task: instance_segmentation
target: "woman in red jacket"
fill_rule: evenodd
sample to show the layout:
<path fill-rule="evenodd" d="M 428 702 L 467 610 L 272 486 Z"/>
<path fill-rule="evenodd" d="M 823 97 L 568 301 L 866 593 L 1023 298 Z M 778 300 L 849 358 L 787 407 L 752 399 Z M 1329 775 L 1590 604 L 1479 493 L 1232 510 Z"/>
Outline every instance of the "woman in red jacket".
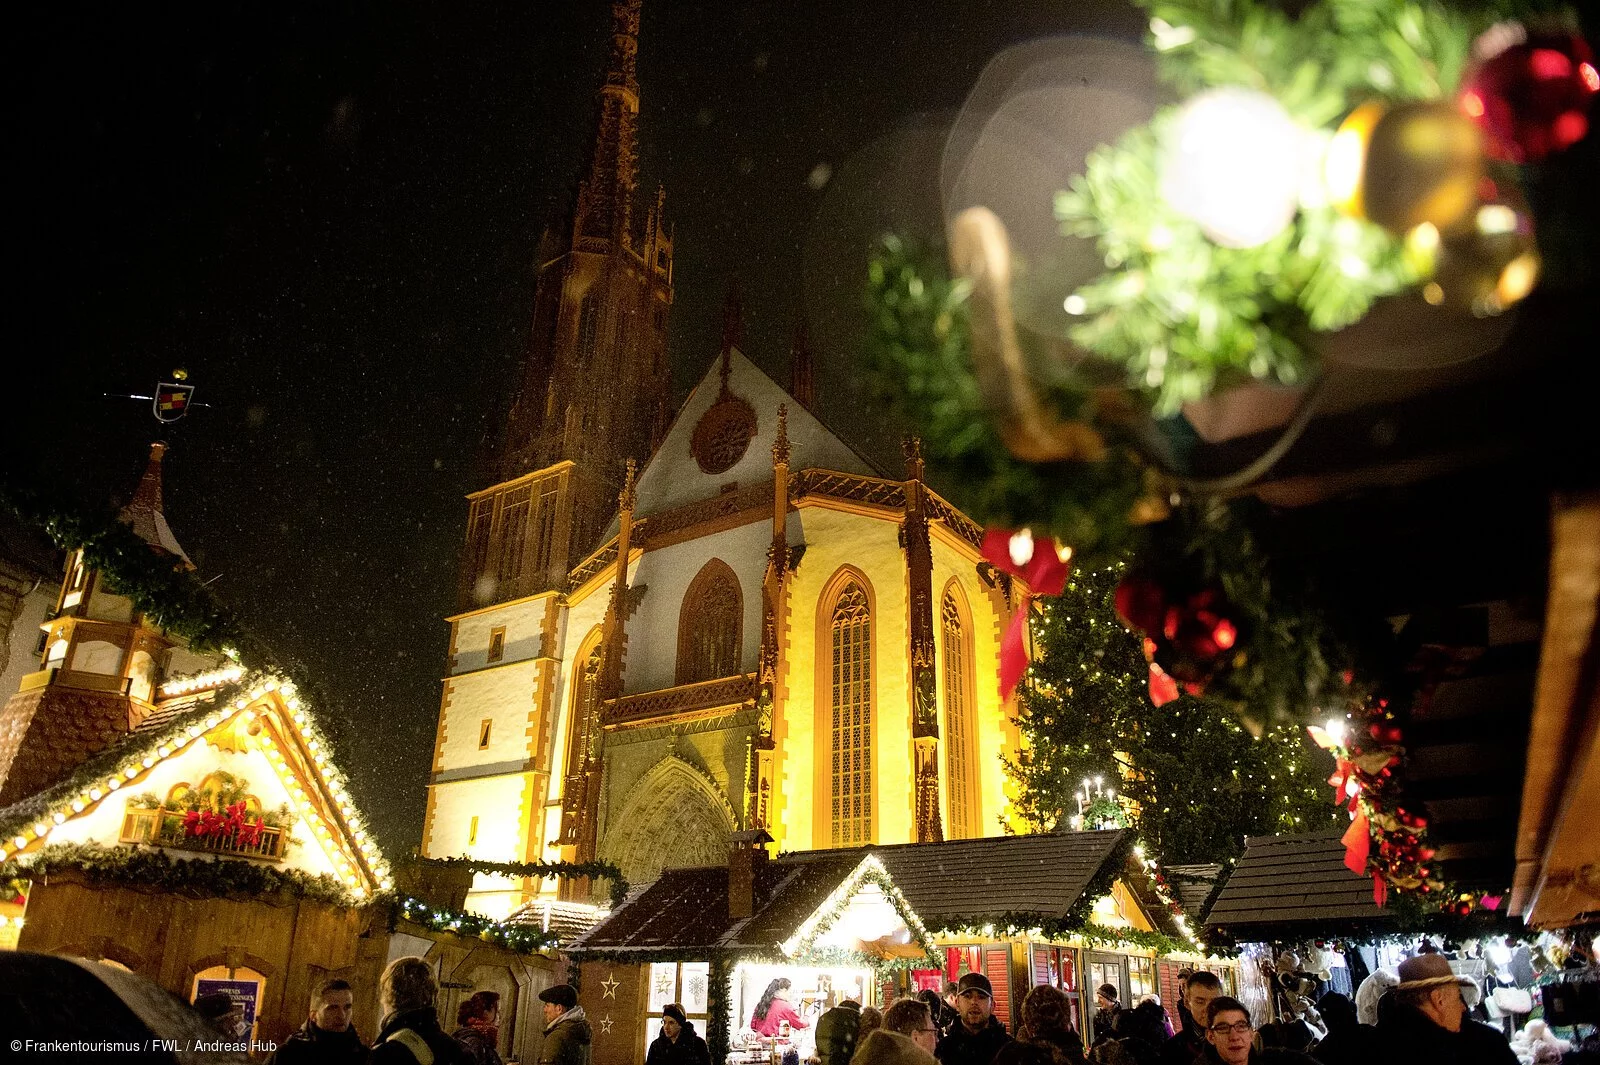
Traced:
<path fill-rule="evenodd" d="M 778 978 L 771 981 L 754 1008 L 750 1026 L 760 1035 L 770 1037 L 779 1034 L 781 1024 L 787 1021 L 792 1029 L 803 1029 L 809 1026 L 794 1011 L 787 1000 L 787 992 L 792 984 L 787 978 Z"/>

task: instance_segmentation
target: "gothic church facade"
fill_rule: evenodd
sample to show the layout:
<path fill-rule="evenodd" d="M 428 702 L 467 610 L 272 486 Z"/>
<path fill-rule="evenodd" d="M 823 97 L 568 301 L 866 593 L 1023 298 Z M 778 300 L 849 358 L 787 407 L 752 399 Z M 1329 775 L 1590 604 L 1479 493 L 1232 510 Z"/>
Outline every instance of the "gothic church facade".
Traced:
<path fill-rule="evenodd" d="M 504 862 L 608 860 L 636 884 L 669 867 L 724 863 L 732 832 L 762 828 L 782 851 L 1000 834 L 1007 805 L 1003 757 L 1016 748 L 1016 730 L 997 684 L 1001 637 L 1017 591 L 981 559 L 981 530 L 927 487 L 914 442 L 897 477 L 884 477 L 810 412 L 810 364 L 802 346 L 788 392 L 740 352 L 737 328 L 726 329 L 721 350 L 670 425 L 664 420 L 666 314 L 671 302 L 671 239 L 662 222 L 662 194 L 638 231 L 626 204 L 633 198 L 638 0 L 618 0 L 613 15 L 612 68 L 601 91 L 601 127 L 570 226 L 540 272 L 528 375 L 510 420 L 500 483 L 471 495 L 460 612 L 449 618 L 450 646 L 424 825 L 423 854 Z M 497 916 L 559 889 L 555 880 L 479 875 L 468 907 Z"/>

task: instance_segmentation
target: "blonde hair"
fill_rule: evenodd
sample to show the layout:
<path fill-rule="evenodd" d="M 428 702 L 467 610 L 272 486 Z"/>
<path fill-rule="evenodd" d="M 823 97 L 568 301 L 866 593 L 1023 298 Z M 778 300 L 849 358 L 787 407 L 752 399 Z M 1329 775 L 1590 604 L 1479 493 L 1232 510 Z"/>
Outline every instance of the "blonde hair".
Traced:
<path fill-rule="evenodd" d="M 437 985 L 431 966 L 421 956 L 400 957 L 389 964 L 381 976 L 380 993 L 386 1013 L 434 1006 L 437 994 Z"/>

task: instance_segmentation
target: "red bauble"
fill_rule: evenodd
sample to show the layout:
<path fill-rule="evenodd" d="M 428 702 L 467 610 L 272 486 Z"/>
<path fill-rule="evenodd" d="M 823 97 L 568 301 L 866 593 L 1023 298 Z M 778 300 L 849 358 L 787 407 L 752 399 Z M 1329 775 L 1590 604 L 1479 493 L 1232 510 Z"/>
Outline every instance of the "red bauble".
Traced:
<path fill-rule="evenodd" d="M 1525 43 L 1515 44 L 1479 64 L 1466 80 L 1458 101 L 1462 110 L 1484 128 L 1491 156 L 1517 163 L 1537 162 L 1582 140 L 1589 130 L 1591 104 L 1600 89 L 1600 78 L 1591 49 L 1582 37 L 1571 34 L 1531 35 Z"/>
<path fill-rule="evenodd" d="M 1169 606 L 1165 612 L 1157 642 L 1156 660 L 1173 677 L 1187 684 L 1203 684 L 1213 676 L 1232 652 L 1239 639 L 1239 627 L 1232 617 L 1233 608 L 1217 587 L 1203 589 L 1189 596 L 1181 604 Z"/>

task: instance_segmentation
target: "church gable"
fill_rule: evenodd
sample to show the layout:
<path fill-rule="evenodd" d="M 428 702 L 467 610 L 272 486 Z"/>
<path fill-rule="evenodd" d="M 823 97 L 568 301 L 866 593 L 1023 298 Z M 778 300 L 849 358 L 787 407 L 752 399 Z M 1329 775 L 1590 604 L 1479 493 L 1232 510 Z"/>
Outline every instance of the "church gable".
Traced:
<path fill-rule="evenodd" d="M 861 457 L 736 348 L 730 348 L 725 361 L 719 357 L 694 389 L 639 478 L 636 516 L 643 517 L 715 496 L 730 484 L 745 488 L 770 480 L 772 473 L 771 448 L 776 434 L 778 406 L 787 405 L 791 469 L 822 468 L 870 476 L 875 473 Z"/>
<path fill-rule="evenodd" d="M 122 742 L 84 763 L 69 779 L 0 811 L 0 859 L 18 858 L 23 862 L 49 845 L 160 848 L 176 858 L 244 859 L 331 879 L 359 896 L 392 887 L 389 869 L 356 813 L 338 770 L 329 761 L 326 742 L 289 682 L 258 674 L 159 712 Z"/>

